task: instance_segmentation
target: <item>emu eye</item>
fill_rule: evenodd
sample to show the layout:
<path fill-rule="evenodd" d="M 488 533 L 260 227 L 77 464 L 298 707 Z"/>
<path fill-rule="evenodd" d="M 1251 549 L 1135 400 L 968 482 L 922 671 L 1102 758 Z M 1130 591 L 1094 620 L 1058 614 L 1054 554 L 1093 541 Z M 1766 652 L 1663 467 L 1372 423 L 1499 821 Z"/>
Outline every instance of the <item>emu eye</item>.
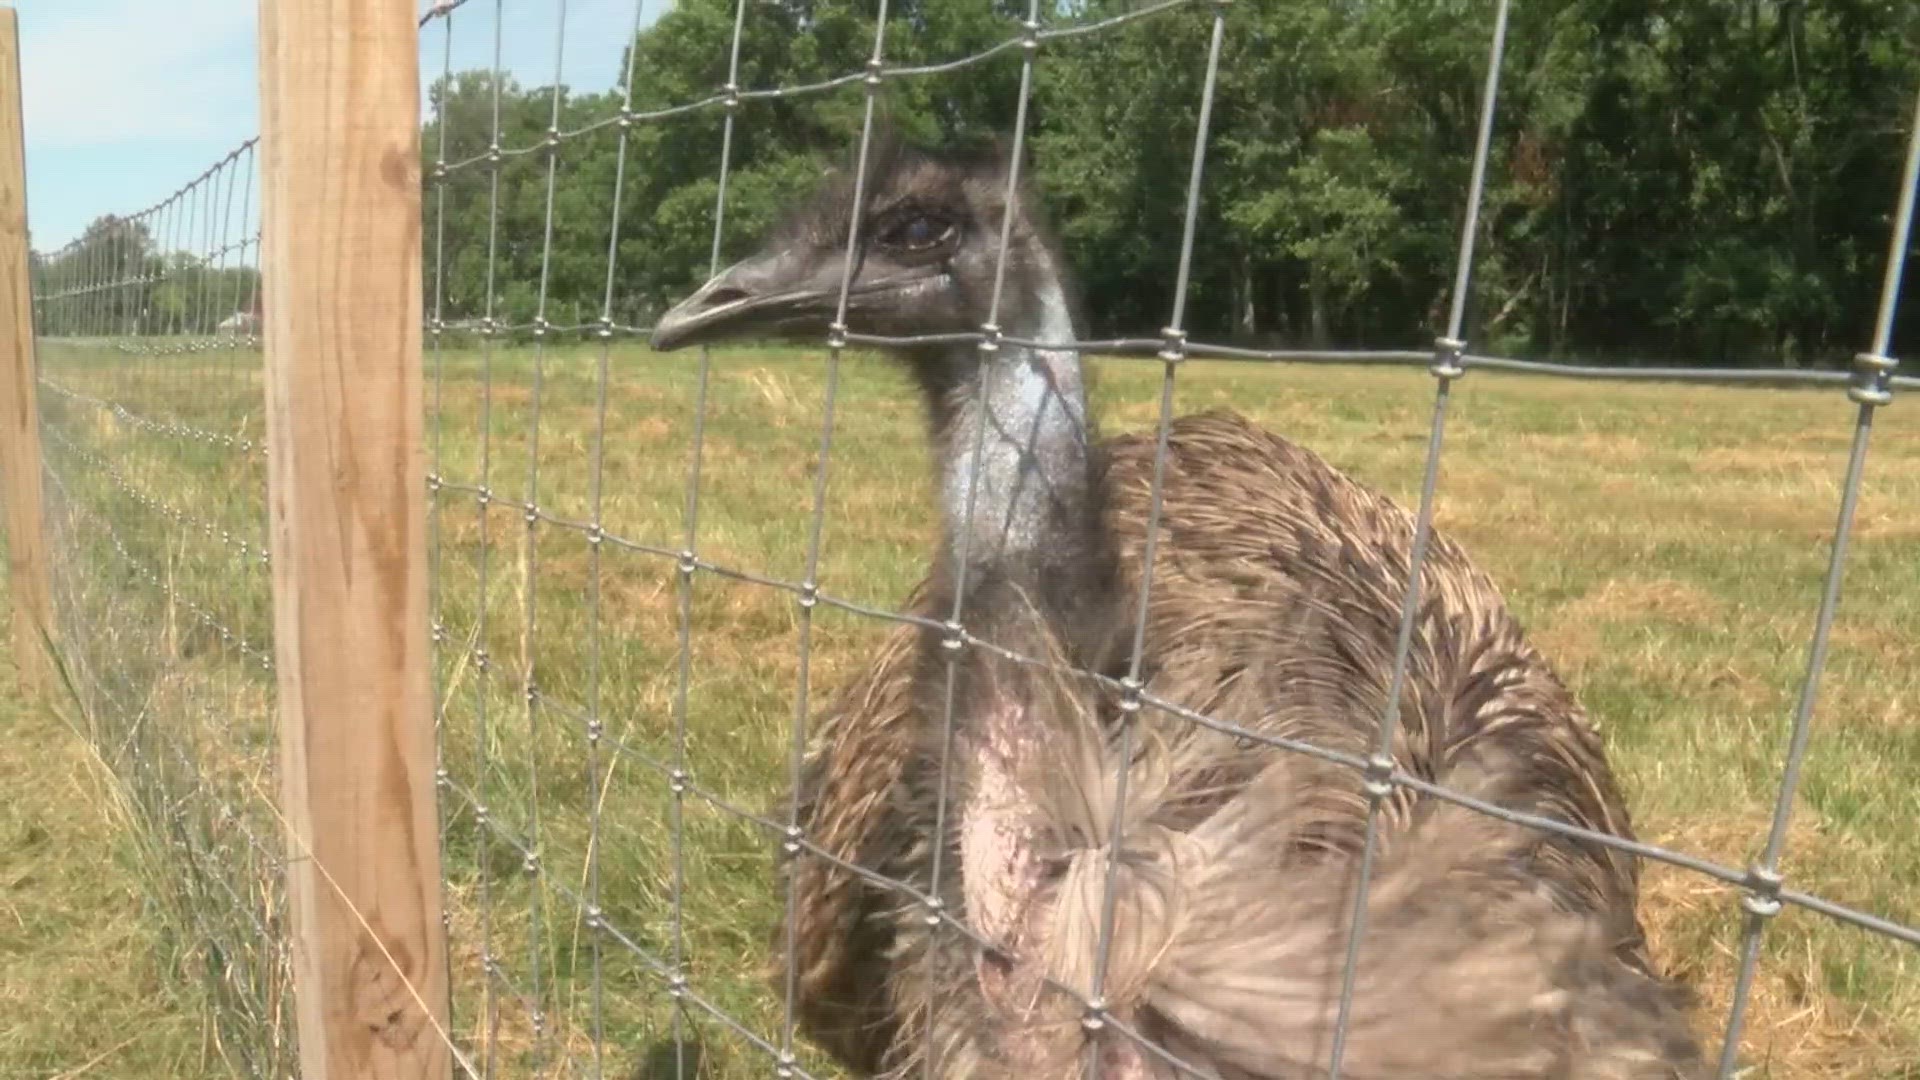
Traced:
<path fill-rule="evenodd" d="M 944 243 L 955 231 L 950 223 L 938 217 L 927 215 L 918 215 L 904 220 L 886 229 L 880 239 L 886 245 L 913 251 L 924 251 Z"/>

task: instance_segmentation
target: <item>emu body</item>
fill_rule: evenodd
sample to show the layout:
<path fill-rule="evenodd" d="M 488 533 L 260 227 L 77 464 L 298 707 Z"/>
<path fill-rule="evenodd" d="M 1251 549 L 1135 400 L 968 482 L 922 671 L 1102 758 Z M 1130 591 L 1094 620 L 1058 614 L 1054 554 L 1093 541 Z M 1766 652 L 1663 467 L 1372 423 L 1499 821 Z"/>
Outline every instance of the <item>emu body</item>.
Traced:
<path fill-rule="evenodd" d="M 1301 448 L 1224 411 L 1180 418 L 1169 428 L 1139 688 L 1170 712 L 1065 670 L 1127 674 L 1153 495 L 1154 432 L 1099 441 L 1088 414 L 1071 313 L 1059 259 L 997 163 L 955 163 L 888 147 L 874 158 L 848 295 L 849 327 L 889 335 L 965 332 L 988 321 L 1001 226 L 1010 235 L 1000 326 L 1034 345 L 900 347 L 927 403 L 944 541 L 910 610 L 938 624 L 955 612 L 972 636 L 1048 663 L 1035 665 L 912 626 L 893 630 L 874 662 L 817 720 L 800 792 L 804 832 L 832 856 L 908 886 L 892 889 L 808 855 L 783 867 L 796 897 L 793 937 L 797 1015 L 806 1035 L 862 1076 L 1063 1077 L 1097 1054 L 1110 1078 L 1175 1077 L 1174 1059 L 1220 1078 L 1317 1076 L 1329 1057 L 1369 795 L 1359 771 L 1273 745 L 1276 738 L 1364 759 L 1383 715 L 1415 525 L 1410 515 Z M 1385 796 L 1341 1072 L 1348 1077 L 1649 1077 L 1692 1076 L 1702 1067 L 1680 994 L 1657 975 L 1638 918 L 1635 861 L 1606 845 L 1511 825 L 1396 785 Z M 1396 769 L 1499 805 L 1617 837 L 1633 831 L 1597 732 L 1505 607 L 1497 588 L 1448 537 L 1436 534 L 1428 550 L 1393 756 Z M 656 348 L 738 332 L 823 333 L 833 319 L 853 199 L 844 179 L 829 185 L 754 257 L 729 269 L 658 322 Z M 970 934 L 945 925 L 914 897 L 931 897 Z"/>

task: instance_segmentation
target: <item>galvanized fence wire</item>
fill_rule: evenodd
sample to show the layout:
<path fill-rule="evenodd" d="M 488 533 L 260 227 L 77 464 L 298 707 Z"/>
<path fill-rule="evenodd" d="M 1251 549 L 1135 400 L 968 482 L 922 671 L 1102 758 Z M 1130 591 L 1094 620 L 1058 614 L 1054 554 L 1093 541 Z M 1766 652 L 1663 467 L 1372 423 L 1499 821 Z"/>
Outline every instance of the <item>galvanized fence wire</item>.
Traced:
<path fill-rule="evenodd" d="M 1392 683 L 1396 688 L 1404 682 L 1414 618 L 1418 608 L 1417 587 L 1430 535 L 1448 393 L 1453 382 L 1472 369 L 1584 378 L 1745 384 L 1845 386 L 1861 409 L 1861 437 L 1849 469 L 1842 520 L 1836 532 L 1834 574 L 1820 608 L 1819 627 L 1801 712 L 1797 712 L 1781 806 L 1790 801 L 1793 778 L 1805 753 L 1804 731 L 1836 593 L 1839 559 L 1859 481 L 1858 466 L 1864 452 L 1864 429 L 1873 407 L 1885 403 L 1892 390 L 1920 385 L 1920 381 L 1893 375 L 1883 335 L 1853 372 L 1648 366 L 1619 368 L 1537 362 L 1471 353 L 1460 338 L 1471 271 L 1472 248 L 1495 111 L 1507 10 L 1503 1 L 1496 11 L 1480 121 L 1447 332 L 1432 352 L 1400 350 L 1340 351 L 1251 349 L 1189 341 L 1182 326 L 1188 273 L 1194 253 L 1198 202 L 1208 135 L 1208 119 L 1226 27 L 1224 5 L 1213 5 L 1208 69 L 1200 105 L 1201 120 L 1195 139 L 1172 317 L 1159 338 L 1107 339 L 1069 343 L 1026 341 L 1004 333 L 990 320 L 978 333 L 887 337 L 850 331 L 844 323 L 850 276 L 842 279 L 838 316 L 828 338 L 824 402 L 807 535 L 805 566 L 801 579 L 790 581 L 714 563 L 698 555 L 698 529 L 710 356 L 702 349 L 691 432 L 681 546 L 677 548 L 624 538 L 607 531 L 600 513 L 605 455 L 608 356 L 614 336 L 646 332 L 649 328 L 617 324 L 613 317 L 612 286 L 619 236 L 620 178 L 624 177 L 627 132 L 636 124 L 666 119 L 700 108 L 725 108 L 713 252 L 710 269 L 717 272 L 732 141 L 739 103 L 758 97 L 790 97 L 861 84 L 867 97 L 857 158 L 855 206 L 861 204 L 872 138 L 874 101 L 888 80 L 955 71 L 1008 48 L 1023 47 L 1021 93 L 1014 134 L 1016 170 L 1025 133 L 1032 67 L 1039 43 L 1188 5 L 1177 0 L 1128 13 L 1091 28 L 1039 29 L 1036 10 L 1030 12 L 1022 34 L 986 52 L 951 62 L 913 67 L 889 67 L 885 60 L 885 4 L 879 9 L 873 53 L 865 70 L 815 84 L 744 91 L 737 84 L 740 36 L 744 4 L 737 8 L 728 81 L 721 93 L 689 103 L 637 112 L 633 107 L 631 67 L 620 112 L 573 130 L 560 130 L 557 117 L 542 143 L 520 148 L 501 147 L 497 122 L 487 151 L 454 162 L 442 158 L 433 165 L 431 180 L 440 183 L 463 171 L 478 167 L 498 168 L 506 161 L 547 149 L 553 159 L 567 141 L 616 124 L 622 149 L 609 230 L 608 292 L 599 322 L 571 328 L 546 323 L 543 313 L 527 326 L 504 325 L 488 315 L 479 325 L 487 344 L 524 333 L 539 341 L 570 332 L 592 333 L 601 339 L 593 470 L 593 509 L 590 521 L 570 520 L 542 508 L 532 484 L 524 504 L 505 500 L 492 490 L 484 468 L 479 485 L 451 481 L 437 469 L 433 482 L 435 493 L 471 495 L 485 505 L 523 515 L 531 530 L 542 523 L 585 535 L 592 555 L 593 671 L 584 709 L 564 703 L 539 687 L 531 670 L 498 673 L 502 679 L 522 687 L 531 706 L 568 719 L 587 731 L 591 774 L 599 775 L 602 752 L 637 761 L 666 780 L 673 795 L 671 815 L 670 945 L 666 957 L 636 946 L 634 939 L 608 920 L 598 902 L 598 864 L 591 859 L 587 893 L 582 895 L 559 883 L 552 886 L 580 906 L 591 926 L 628 951 L 637 953 L 646 969 L 656 975 L 674 1000 L 731 1029 L 773 1057 L 777 1070 L 805 1075 L 794 1053 L 794 958 L 795 898 L 789 892 L 783 909 L 789 953 L 780 1032 L 763 1037 L 751 1033 L 692 986 L 684 964 L 685 838 L 681 815 L 687 795 L 752 823 L 777 839 L 786 857 L 807 854 L 896 893 L 906 902 L 922 907 L 943 928 L 985 944 L 963 921 L 944 909 L 939 900 L 942 868 L 936 852 L 931 889 L 926 892 L 834 856 L 805 835 L 799 824 L 797 792 L 808 724 L 813 611 L 823 605 L 874 618 L 913 623 L 945 633 L 964 646 L 991 650 L 1023 663 L 1041 663 L 978 638 L 956 623 L 962 599 L 956 599 L 954 619 L 945 623 L 879 610 L 827 594 L 817 582 L 842 351 L 849 345 L 974 344 L 987 351 L 1007 345 L 1090 352 L 1121 356 L 1147 354 L 1164 364 L 1151 522 L 1157 522 L 1175 372 L 1185 359 L 1202 357 L 1267 362 L 1412 364 L 1428 365 L 1437 384 L 1417 518 L 1415 548 L 1396 646 Z M 788 805 L 784 821 L 748 811 L 695 781 L 686 767 L 686 723 L 692 654 L 692 600 L 697 576 L 703 574 L 785 590 L 795 598 L 798 651 L 789 776 L 796 800 Z M 600 708 L 601 561 L 607 548 L 672 560 L 676 564 L 677 656 L 672 712 L 673 734 L 669 755 L 651 754 L 620 737 L 609 735 Z M 1131 712 L 1145 705 L 1244 738 L 1339 762 L 1366 772 L 1371 802 L 1360 871 L 1363 880 L 1371 866 L 1378 804 L 1397 786 L 1524 825 L 1579 838 L 1636 855 L 1676 865 L 1747 890 L 1746 906 L 1789 903 L 1913 944 L 1920 944 L 1920 931 L 1783 887 L 1769 866 L 1778 859 L 1770 855 L 1762 867 L 1742 871 L 1687 854 L 1514 811 L 1450 791 L 1402 771 L 1387 753 L 1398 718 L 1390 711 L 1382 717 L 1376 753 L 1360 758 L 1250 731 L 1155 698 L 1140 682 L 1143 627 L 1136 623 L 1134 652 L 1128 676 L 1118 680 L 1092 675 L 1121 693 Z M 1346 959 L 1333 1056 L 1336 1074 L 1347 1025 L 1354 967 L 1365 928 L 1358 909 Z M 1098 973 L 1091 988 L 1057 987 L 1082 999 L 1089 1022 L 1123 1028 L 1103 1011 Z M 533 866 L 538 862 L 538 838 L 516 836 L 488 815 L 489 831 Z M 1892 249 L 1884 310 L 1891 311 L 1910 210 L 1904 208 Z M 1102 911 L 1100 969 L 1102 973 L 1113 924 L 1111 875 Z M 487 810 L 485 795 L 449 781 L 449 790 L 481 815 Z M 1741 959 L 1741 986 L 1749 984 L 1757 950 L 1757 921 Z M 1004 227 L 996 272 L 993 308 L 997 313 L 1007 254 Z M 1727 1047 L 1737 1046 L 1744 989 L 1727 1024 Z M 675 1014 L 674 1047 L 677 1065 L 685 1065 L 679 1012 Z M 947 762 L 943 761 L 939 815 L 944 822 L 949 781 Z M 949 747 L 955 720 L 950 692 L 942 722 Z M 593 995 L 597 1003 L 603 998 L 596 938 Z M 849 222 L 849 252 L 858 247 L 858 216 Z M 1151 574 L 1144 583 L 1137 617 L 1143 621 Z M 495 673 L 498 667 L 483 655 L 475 658 L 478 668 Z M 453 327 L 441 314 L 429 328 L 436 333 Z M 1151 568 L 1154 527 L 1149 524 L 1146 563 Z M 595 1027 L 594 1054 L 598 1068 L 601 1031 Z M 436 638 L 444 643 L 450 638 L 442 626 Z M 497 208 L 488 228 L 497 231 Z M 1912 183 L 1909 175 L 1905 198 L 1910 199 Z M 1730 1055 L 1722 1066 L 1723 1073 L 1732 1066 Z M 1117 779 L 1124 798 L 1124 775 Z M 964 576 L 957 591 L 964 598 Z M 1147 1048 L 1168 1061 L 1163 1051 Z M 551 210 L 548 219 L 550 253 Z"/>
<path fill-rule="evenodd" d="M 989 944 L 939 900 L 946 868 L 937 852 L 926 891 L 830 853 L 800 827 L 799 788 L 811 709 L 814 613 L 821 607 L 943 633 L 957 646 L 1040 665 L 961 626 L 965 576 L 945 622 L 876 608 L 822 591 L 819 576 L 842 355 L 850 345 L 972 344 L 987 354 L 1007 346 L 1155 360 L 1163 367 L 1143 575 L 1125 677 L 1081 673 L 1119 695 L 1126 714 L 1148 708 L 1251 741 L 1340 763 L 1364 773 L 1370 809 L 1358 870 L 1361 896 L 1373 865 L 1379 803 L 1400 787 L 1506 820 L 1676 866 L 1742 889 L 1745 923 L 1719 1074 L 1731 1074 L 1767 919 L 1789 904 L 1916 946 L 1920 930 L 1787 887 L 1779 867 L 1787 820 L 1806 749 L 1875 409 L 1920 380 L 1895 374 L 1888 341 L 1911 224 L 1920 121 L 1916 113 L 1875 330 L 1852 371 L 1562 365 L 1472 353 L 1461 338 L 1483 182 L 1496 115 L 1508 2 L 1496 8 L 1447 329 L 1432 350 L 1260 350 L 1188 340 L 1185 316 L 1214 98 L 1228 26 L 1225 2 L 1168 0 L 1091 23 L 1043 28 L 1036 0 L 1017 34 L 981 52 L 937 63 L 895 67 L 886 63 L 887 3 L 881 0 L 870 59 L 861 70 L 811 84 L 746 89 L 738 85 L 746 0 L 736 3 L 726 81 L 719 92 L 683 103 L 635 109 L 635 50 L 628 50 L 618 111 L 572 129 L 562 129 L 567 0 L 555 0 L 554 81 L 546 136 L 529 146 L 502 146 L 503 4 L 494 0 L 489 27 L 493 81 L 485 151 L 448 161 L 449 117 L 441 115 L 427 175 L 430 403 L 429 529 L 443 861 L 472 875 L 471 925 L 457 924 L 450 881 L 447 932 L 477 943 L 477 1003 L 450 981 L 453 1030 L 477 1045 L 473 1072 L 490 1077 L 506 1066 L 505 1024 L 525 1023 L 538 1061 L 570 1052 L 551 1020 L 561 989 L 541 933 L 543 900 L 564 905 L 586 930 L 586 1071 L 607 1072 L 609 970 L 617 952 L 666 994 L 675 1075 L 687 1076 L 692 1022 L 712 1022 L 767 1056 L 780 1075 L 811 1076 L 796 1053 L 796 896 L 783 897 L 787 969 L 776 1031 L 757 1031 L 688 974 L 687 800 L 763 831 L 785 857 L 815 857 L 922 910 L 942 931 Z M 1021 74 L 1009 192 L 1016 187 L 1042 45 L 1191 7 L 1207 7 L 1210 31 L 1169 320 L 1159 337 L 1035 342 L 998 328 L 1012 219 L 1002 221 L 989 320 L 977 333 L 891 337 L 854 332 L 845 323 L 854 258 L 849 257 L 830 334 L 802 574 L 797 581 L 720 564 L 699 553 L 711 357 L 703 345 L 698 359 L 678 544 L 657 544 L 618 535 L 606 526 L 609 392 L 614 341 L 650 330 L 615 321 L 624 199 L 633 129 L 709 108 L 723 110 L 709 272 L 718 272 L 740 104 L 862 87 L 865 97 L 856 168 L 856 208 L 869 168 L 877 100 L 893 80 L 951 74 L 1019 49 Z M 1765 853 L 1746 869 L 1493 805 L 1406 773 L 1390 755 L 1432 523 L 1450 387 L 1474 369 L 1575 378 L 1844 387 L 1858 410 L 1829 561 Z M 1387 700 L 1373 754 L 1360 757 L 1246 729 L 1159 698 L 1140 678 L 1176 372 L 1194 357 L 1260 362 L 1425 365 L 1436 381 L 1412 551 Z M 150 399 L 173 374 L 160 358 L 231 352 L 234 362 L 206 379 L 249 379 L 259 339 L 249 318 L 222 332 L 220 320 L 258 311 L 257 276 L 202 275 L 193 299 L 155 314 L 147 301 L 197 267 L 247 267 L 260 250 L 252 220 L 254 143 L 251 139 L 173 195 L 129 218 L 103 248 L 81 240 L 48 258 L 35 287 L 46 355 L 111 349 L 118 360 L 48 364 L 41 377 L 56 527 L 65 552 L 103 541 L 150 597 L 183 611 L 221 640 L 223 688 L 271 673 L 263 625 L 219 606 L 236 583 L 199 596 L 154 542 L 194 542 L 264 592 L 264 529 L 201 516 L 171 486 L 167 467 L 190 455 L 217 453 L 228 467 L 252 469 L 261 441 L 252 425 L 235 432 Z M 794 598 L 797 654 L 788 771 L 791 799 L 779 814 L 759 813 L 693 776 L 687 751 L 697 588 L 701 575 L 778 590 Z M 608 724 L 607 561 L 613 553 L 661 560 L 673 567 L 675 632 L 668 747 L 651 750 Z M 558 169 L 571 142 L 609 130 L 617 143 L 599 318 L 570 326 L 549 321 Z M 617 763 L 632 762 L 664 782 L 668 794 L 664 926 L 628 926 L 605 910 L 602 799 Z M 543 506 L 541 423 L 549 346 L 572 335 L 596 342 L 586 517 Z M 540 535 L 570 535 L 586 545 L 586 674 L 573 697 L 541 681 Z M 539 154 L 546 163 L 539 279 L 530 323 L 500 319 L 501 168 Z M 543 844 L 541 731 L 556 725 L 578 739 L 583 752 L 586 857 L 577 886 L 552 871 Z M 447 189 L 470 174 L 487 183 L 486 283 L 482 311 L 455 318 L 449 308 Z M 217 887 L 276 966 L 246 972 L 256 998 L 286 992 L 276 889 L 259 872 L 278 865 L 276 828 L 242 845 L 260 856 L 251 876 L 217 875 Z M 132 753 L 132 768 L 175 815 L 197 805 L 245 830 L 244 801 L 207 778 L 190 741 Z M 468 330 L 479 336 L 477 478 L 451 476 L 446 434 L 451 339 Z M 493 435 L 502 347 L 532 342 L 524 476 L 497 476 Z M 519 663 L 490 655 L 491 596 L 503 566 L 490 526 L 496 513 L 521 519 Z M 1195 1073 L 1108 1013 L 1101 997 L 1114 921 L 1113 861 L 1108 858 L 1096 972 L 1089 987 L 1054 986 L 1081 1002 L 1088 1026 L 1129 1034 L 1159 1060 Z M 473 500 L 475 599 L 470 619 L 455 621 L 448 594 L 450 510 Z M 146 718 L 126 657 L 95 649 L 90 673 L 102 714 Z M 74 572 L 62 574 L 62 624 L 127 634 L 141 627 L 104 616 Z M 1331 1051 L 1335 1075 L 1343 1052 L 1365 909 L 1355 902 Z M 423 11 L 420 26 L 441 32 L 439 72 L 451 80 L 454 29 L 468 0 L 442 0 Z M 514 809 L 492 778 L 521 736 L 529 797 Z M 520 926 L 499 908 L 526 881 L 525 971 L 505 951 Z M 452 745 L 454 693 L 470 679 L 471 743 Z M 172 266 L 144 258 L 143 230 L 161 251 L 195 250 L 196 261 Z M 105 424 L 148 440 L 140 454 L 89 433 Z M 948 663 L 943 745 L 954 743 L 954 666 Z M 476 853 L 453 861 L 448 845 L 457 827 L 469 830 Z M 952 776 L 943 756 L 936 827 L 944 829 Z M 121 734 L 130 745 L 160 726 L 143 718 Z M 275 1026 L 268 1044 L 284 1056 L 291 1032 Z M 276 1055 L 255 1060 L 253 1073 L 275 1076 Z M 849 224 L 848 256 L 860 245 L 858 212 Z M 217 865 L 220 846 L 202 844 L 198 858 Z M 627 40 L 642 27 L 642 4 L 635 2 Z M 239 225 L 228 215 L 239 191 Z"/>
<path fill-rule="evenodd" d="M 281 1077 L 295 1070 L 281 831 L 276 810 L 273 661 L 258 342 L 249 318 L 257 300 L 259 242 L 254 141 L 248 140 L 158 203 L 127 216 L 102 219 L 75 242 L 36 259 L 33 289 L 53 590 L 65 671 L 78 717 L 126 791 L 135 827 L 129 841 L 151 899 L 180 948 L 172 962 L 178 975 L 200 981 L 230 1063 L 248 1076 Z"/>

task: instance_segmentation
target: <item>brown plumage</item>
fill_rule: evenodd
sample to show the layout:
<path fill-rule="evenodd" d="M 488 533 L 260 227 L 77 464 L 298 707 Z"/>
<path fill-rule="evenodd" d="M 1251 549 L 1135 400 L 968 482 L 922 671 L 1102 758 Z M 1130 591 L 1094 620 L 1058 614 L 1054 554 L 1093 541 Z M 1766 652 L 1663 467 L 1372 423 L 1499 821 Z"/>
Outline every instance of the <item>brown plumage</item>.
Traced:
<path fill-rule="evenodd" d="M 941 1077 L 1063 1075 L 1093 1046 L 1115 1077 L 1175 1076 L 1162 1052 L 1222 1078 L 1312 1076 L 1327 1060 L 1368 799 L 1360 773 L 1235 734 L 1248 731 L 1365 757 L 1383 713 L 1413 535 L 1412 516 L 1303 449 L 1228 412 L 1182 417 L 1170 426 L 1141 674 L 1147 695 L 1221 723 L 1211 729 L 1059 672 L 1065 666 L 1125 675 L 1150 505 L 1155 433 L 1095 441 L 1076 355 L 1045 346 L 1074 337 L 1058 258 L 998 168 L 936 159 L 887 146 L 872 166 L 849 322 L 868 314 L 883 333 L 953 333 L 985 322 L 1002 212 L 1013 213 L 1004 332 L 1042 345 L 899 349 L 928 400 L 947 537 L 910 611 L 938 622 L 949 617 L 957 573 L 967 573 L 967 630 L 1055 666 L 1014 663 L 985 648 L 946 649 L 940 632 L 896 628 L 871 666 L 816 719 L 801 792 L 803 830 L 826 853 L 931 895 L 991 946 L 928 925 L 928 911 L 906 895 L 809 855 L 785 867 L 795 896 L 796 1014 L 805 1033 L 856 1074 L 907 1075 L 930 1064 Z M 1606 847 L 1518 827 L 1397 787 L 1385 798 L 1342 1074 L 1354 1077 L 1660 1077 L 1692 1075 L 1702 1067 L 1678 992 L 1657 977 L 1638 919 L 1635 861 Z M 1503 806 L 1625 837 L 1632 827 L 1596 731 L 1464 550 L 1436 532 L 1427 556 L 1394 756 L 1398 769 Z M 818 332 L 831 318 L 844 226 L 854 210 L 844 182 L 830 187 L 758 256 L 730 269 L 659 321 L 656 348 L 748 329 Z M 1086 1026 L 1079 1000 L 1049 985 L 1091 994 L 1115 814 L 1122 814 L 1104 1014 L 1152 1041 L 1144 1051 L 1110 1024 Z M 1122 746 L 1132 749 L 1124 802 L 1115 789 Z"/>

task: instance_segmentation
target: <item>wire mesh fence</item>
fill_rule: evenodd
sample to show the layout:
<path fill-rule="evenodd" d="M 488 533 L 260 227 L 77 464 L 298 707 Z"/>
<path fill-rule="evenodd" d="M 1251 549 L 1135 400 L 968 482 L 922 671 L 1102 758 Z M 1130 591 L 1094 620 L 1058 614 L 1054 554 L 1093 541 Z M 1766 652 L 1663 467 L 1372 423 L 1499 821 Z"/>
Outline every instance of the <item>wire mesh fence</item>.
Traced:
<path fill-rule="evenodd" d="M 426 123 L 425 244 L 432 634 L 454 1048 L 466 1075 L 834 1075 L 837 1069 L 799 1034 L 795 982 L 768 983 L 773 926 L 796 926 L 796 898 L 778 889 L 774 859 L 822 860 L 927 912 L 945 933 L 978 937 L 965 919 L 916 886 L 846 861 L 803 830 L 797 791 L 821 694 L 870 666 L 882 634 L 901 628 L 948 634 L 959 648 L 1001 648 L 950 622 L 898 611 L 921 572 L 920 488 L 883 467 L 923 437 L 897 380 L 856 350 L 931 344 L 1061 349 L 999 328 L 1009 243 L 1002 230 L 989 313 L 979 332 L 914 338 L 863 332 L 847 318 L 858 217 L 820 375 L 758 364 L 737 378 L 704 347 L 696 360 L 650 356 L 637 345 L 649 318 L 622 291 L 639 253 L 622 241 L 636 157 L 686 118 L 720 115 L 707 268 L 721 270 L 735 145 L 762 106 L 836 94 L 859 119 L 854 174 L 864 180 L 885 95 L 1001 62 L 1020 66 L 1012 161 L 1027 140 L 1034 71 L 1055 47 L 1150 20 L 1201 20 L 1205 42 L 1179 237 L 1171 245 L 1167 324 L 1158 335 L 1072 342 L 1071 352 L 1157 364 L 1149 410 L 1159 437 L 1144 564 L 1153 566 L 1168 429 L 1183 375 L 1202 360 L 1423 366 L 1433 380 L 1415 504 L 1414 583 L 1431 537 L 1454 387 L 1482 370 L 1573 378 L 1807 386 L 1806 410 L 1852 411 L 1853 431 L 1778 786 L 1751 867 L 1517 812 L 1437 785 L 1392 761 L 1396 710 L 1381 717 L 1375 754 L 1364 758 L 1274 739 L 1156 696 L 1144 657 L 1150 575 L 1137 601 L 1125 675 L 1094 677 L 1141 708 L 1343 763 L 1377 782 L 1358 872 L 1368 875 L 1381 803 L 1397 788 L 1630 852 L 1738 890 L 1741 918 L 1725 1018 L 1713 1029 L 1721 1076 L 1734 1073 L 1770 920 L 1799 908 L 1912 948 L 1920 927 L 1790 886 L 1781 864 L 1827 654 L 1876 411 L 1919 380 L 1895 375 L 1889 343 L 1911 223 L 1920 116 L 1907 158 L 1877 314 L 1853 371 L 1564 365 L 1477 354 L 1464 342 L 1478 218 L 1501 86 L 1508 3 L 1495 3 L 1446 326 L 1431 351 L 1257 349 L 1188 339 L 1190 270 L 1206 253 L 1199 212 L 1232 4 L 1165 0 L 1082 23 L 1033 0 L 997 46 L 917 65 L 892 64 L 888 36 L 911 32 L 879 5 L 868 64 L 803 86 L 747 85 L 740 57 L 748 0 L 736 4 L 725 82 L 673 101 L 635 100 L 636 49 L 628 51 L 614 109 L 588 115 L 564 90 L 565 49 L 584 4 L 552 0 L 553 74 L 542 124 L 504 109 L 504 5 L 442 0 L 421 14 L 423 69 L 450 89 L 461 37 L 491 57 L 477 110 L 437 109 Z M 126 780 L 150 830 L 145 867 L 215 1001 L 230 1059 L 249 1076 L 294 1074 L 277 789 L 262 407 L 256 146 L 250 140 L 175 194 L 41 259 L 34 287 L 62 657 L 98 743 Z M 603 198 L 582 206 L 558 183 L 576 146 L 616 147 Z M 1422 597 L 1404 596 L 1387 699 L 1398 703 Z M 1068 987 L 1097 1025 L 1126 1030 L 1103 1006 L 1106 937 L 1091 985 Z M 581 275 L 590 264 L 598 304 L 554 297 L 555 274 Z M 1336 1028 L 1344 1033 L 1363 921 L 1349 944 Z M 645 21 L 638 4 L 590 33 L 637 37 Z M 501 183 L 516 170 L 535 176 L 533 205 L 508 203 L 529 188 Z M 851 453 L 872 487 L 831 481 Z M 1113 926 L 1110 868 L 1103 933 Z"/>
<path fill-rule="evenodd" d="M 250 141 L 159 202 L 134 214 L 103 219 L 78 240 L 43 258 L 34 284 L 41 412 L 57 624 L 65 630 L 62 664 L 96 748 L 124 782 L 137 819 L 137 861 L 153 901 L 185 945 L 177 977 L 201 984 L 214 1005 L 222 1043 L 251 1074 L 284 1075 L 293 1069 L 280 824 L 276 816 L 274 701 L 259 343 L 252 320 L 258 304 L 258 205 L 254 148 Z"/>

